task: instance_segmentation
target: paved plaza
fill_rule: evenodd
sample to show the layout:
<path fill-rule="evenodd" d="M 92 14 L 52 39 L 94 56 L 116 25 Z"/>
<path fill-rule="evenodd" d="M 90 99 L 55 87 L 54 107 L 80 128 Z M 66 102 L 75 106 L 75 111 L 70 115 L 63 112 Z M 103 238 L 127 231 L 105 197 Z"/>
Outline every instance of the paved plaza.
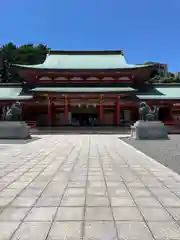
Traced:
<path fill-rule="evenodd" d="M 0 148 L 0 240 L 78 240 L 82 239 L 89 240 L 180 240 L 180 176 L 176 173 L 123 142 L 117 135 L 51 135 L 42 137 L 27 144 L 13 144 Z"/>

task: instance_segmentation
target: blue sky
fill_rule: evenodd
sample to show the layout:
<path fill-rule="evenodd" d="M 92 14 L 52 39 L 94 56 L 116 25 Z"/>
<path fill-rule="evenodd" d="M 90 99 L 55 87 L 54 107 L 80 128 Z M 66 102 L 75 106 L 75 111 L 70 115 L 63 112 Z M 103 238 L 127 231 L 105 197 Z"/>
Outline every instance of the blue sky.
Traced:
<path fill-rule="evenodd" d="M 1 11 L 0 18 L 1 26 L 0 43 L 3 44 L 12 41 L 17 45 L 27 43 L 44 43 L 53 49 L 88 50 L 123 49 L 128 63 L 142 63 L 149 60 L 162 62 L 163 63 L 168 63 L 170 71 L 180 71 L 180 0 L 152 0 L 150 1 L 142 0 L 52 0 L 1 0 Z"/>

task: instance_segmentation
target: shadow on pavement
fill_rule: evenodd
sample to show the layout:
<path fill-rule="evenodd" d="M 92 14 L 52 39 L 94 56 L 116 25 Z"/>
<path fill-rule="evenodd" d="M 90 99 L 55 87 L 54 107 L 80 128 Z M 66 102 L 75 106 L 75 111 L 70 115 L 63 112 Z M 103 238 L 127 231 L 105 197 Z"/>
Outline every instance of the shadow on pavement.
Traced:
<path fill-rule="evenodd" d="M 171 169 L 175 172 L 179 174 L 180 174 L 180 135 L 176 135 L 171 134 L 173 135 L 169 135 L 169 140 L 134 140 L 130 138 L 127 137 L 123 138 L 120 137 L 119 139 L 132 146 L 136 149 L 142 152 L 151 158 L 152 158 L 158 162 Z"/>
<path fill-rule="evenodd" d="M 34 141 L 36 141 L 42 139 L 39 137 L 33 137 L 30 139 L 0 139 L 0 145 L 3 144 L 26 144 L 30 143 Z"/>
<path fill-rule="evenodd" d="M 51 128 L 42 128 L 34 129 L 30 132 L 33 134 L 38 135 L 74 135 L 72 134 L 79 135 L 92 134 L 97 135 L 102 134 L 108 134 L 112 135 L 117 134 L 128 134 L 130 133 L 130 129 L 127 127 L 61 127 L 57 128 L 53 127 Z"/>

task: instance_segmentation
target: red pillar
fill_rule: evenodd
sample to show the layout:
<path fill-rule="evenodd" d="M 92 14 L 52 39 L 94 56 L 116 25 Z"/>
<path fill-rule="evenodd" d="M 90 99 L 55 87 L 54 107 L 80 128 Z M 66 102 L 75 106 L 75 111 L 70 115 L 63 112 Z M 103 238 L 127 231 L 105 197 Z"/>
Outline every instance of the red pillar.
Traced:
<path fill-rule="evenodd" d="M 99 108 L 99 120 L 102 121 L 103 119 L 103 107 L 101 102 L 100 101 Z"/>
<path fill-rule="evenodd" d="M 170 116 L 169 117 L 172 122 L 173 120 L 173 110 L 172 112 L 173 108 L 173 104 L 170 104 L 169 108 L 170 106 Z"/>
<path fill-rule="evenodd" d="M 68 99 L 66 95 L 65 97 L 65 104 L 64 109 L 65 119 L 67 123 L 68 121 Z"/>
<path fill-rule="evenodd" d="M 51 126 L 53 123 L 53 121 L 55 113 L 55 106 L 54 99 L 52 99 L 51 102 Z"/>
<path fill-rule="evenodd" d="M 116 101 L 116 125 L 119 125 L 120 123 L 120 96 L 117 96 Z"/>
<path fill-rule="evenodd" d="M 52 118 L 52 102 L 51 97 L 48 96 L 48 125 L 51 126 Z"/>
<path fill-rule="evenodd" d="M 102 102 L 103 98 L 103 95 L 100 96 L 99 109 L 99 120 L 102 121 L 103 119 L 103 106 Z"/>

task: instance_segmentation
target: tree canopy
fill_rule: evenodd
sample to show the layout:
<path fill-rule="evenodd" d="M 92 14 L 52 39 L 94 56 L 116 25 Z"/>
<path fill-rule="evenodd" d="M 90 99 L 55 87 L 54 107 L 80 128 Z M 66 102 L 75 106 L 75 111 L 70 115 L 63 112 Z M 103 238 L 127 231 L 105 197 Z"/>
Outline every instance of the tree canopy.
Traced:
<path fill-rule="evenodd" d="M 47 52 L 48 54 L 49 49 L 46 45 L 40 44 L 36 45 L 32 44 L 25 44 L 20 46 L 16 46 L 14 43 L 10 42 L 6 44 L 1 46 L 0 51 L 1 55 L 11 64 L 15 63 L 18 64 L 37 64 L 42 63 L 45 59 Z"/>
<path fill-rule="evenodd" d="M 20 46 L 16 46 L 14 43 L 10 42 L 0 47 L 0 82 L 21 82 L 23 81 L 14 70 L 12 67 L 12 64 L 19 64 L 30 65 L 39 64 L 43 62 L 44 62 L 47 52 L 48 54 L 49 49 L 46 45 L 40 44 L 36 45 L 32 44 L 25 44 Z"/>

